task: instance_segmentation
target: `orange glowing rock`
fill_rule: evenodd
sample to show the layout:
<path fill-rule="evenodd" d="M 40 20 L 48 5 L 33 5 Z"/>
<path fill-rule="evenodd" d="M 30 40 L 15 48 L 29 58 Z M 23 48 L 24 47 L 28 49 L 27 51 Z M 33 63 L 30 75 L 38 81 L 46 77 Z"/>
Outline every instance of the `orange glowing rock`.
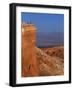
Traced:
<path fill-rule="evenodd" d="M 22 31 L 22 46 L 21 44 L 22 48 L 22 66 L 21 64 L 22 68 L 22 77 L 34 76 L 38 76 L 38 72 L 36 58 L 35 44 L 36 42 L 36 29 L 34 25 L 32 24 L 22 24 L 21 31 L 22 29 L 21 33 Z"/>

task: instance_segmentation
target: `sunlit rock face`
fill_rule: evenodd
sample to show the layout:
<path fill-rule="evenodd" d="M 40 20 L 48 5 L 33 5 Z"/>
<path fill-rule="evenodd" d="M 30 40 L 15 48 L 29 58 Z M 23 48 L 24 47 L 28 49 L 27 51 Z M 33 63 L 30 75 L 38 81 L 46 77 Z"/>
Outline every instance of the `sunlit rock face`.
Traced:
<path fill-rule="evenodd" d="M 36 25 L 30 24 L 24 24 L 26 23 L 22 24 L 21 29 L 21 40 L 22 38 L 21 43 L 21 49 L 22 47 L 21 52 L 21 62 L 22 60 L 21 67 L 21 76 L 24 77 L 44 76 L 51 76 L 64 75 L 64 46 L 57 46 L 45 48 L 45 47 L 43 48 L 37 47 L 36 42 L 36 38 L 37 38 L 36 34 L 36 30 L 37 30 L 35 26 Z"/>
<path fill-rule="evenodd" d="M 22 52 L 21 56 L 22 54 L 22 66 L 21 64 L 22 74 L 21 72 L 22 77 L 34 76 L 38 76 L 38 71 L 36 59 L 35 45 L 36 43 L 36 29 L 34 25 L 32 24 L 22 24 L 21 30 L 22 34 L 21 36 L 22 40 L 21 39 L 22 44 L 21 42 L 22 49 L 21 53 Z"/>

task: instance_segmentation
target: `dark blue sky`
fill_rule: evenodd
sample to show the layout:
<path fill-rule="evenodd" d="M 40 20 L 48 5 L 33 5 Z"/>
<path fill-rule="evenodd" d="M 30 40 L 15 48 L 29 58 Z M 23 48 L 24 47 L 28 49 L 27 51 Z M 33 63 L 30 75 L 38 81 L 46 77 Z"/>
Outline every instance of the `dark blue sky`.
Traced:
<path fill-rule="evenodd" d="M 21 22 L 30 23 L 30 22 L 35 25 L 37 29 L 36 32 L 36 46 L 39 47 L 48 47 L 52 46 L 63 45 L 64 43 L 64 15 L 62 14 L 50 14 L 46 13 L 48 14 L 42 13 L 32 13 L 22 12 L 21 15 Z"/>
<path fill-rule="evenodd" d="M 44 32 L 44 31 L 47 32 L 63 32 L 64 30 L 64 15 L 62 14 L 50 14 L 46 13 L 48 14 L 42 13 L 32 13 L 22 12 L 21 15 L 21 21 L 27 23 L 31 22 L 31 23 L 35 25 L 37 29 L 37 31 Z"/>

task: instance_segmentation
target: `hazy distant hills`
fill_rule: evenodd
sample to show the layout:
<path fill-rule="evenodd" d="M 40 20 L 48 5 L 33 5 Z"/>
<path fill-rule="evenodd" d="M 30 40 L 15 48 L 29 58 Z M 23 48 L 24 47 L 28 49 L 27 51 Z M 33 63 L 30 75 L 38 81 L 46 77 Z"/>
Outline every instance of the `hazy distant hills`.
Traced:
<path fill-rule="evenodd" d="M 64 44 L 64 33 L 62 32 L 53 32 L 49 33 L 45 32 L 37 32 L 36 35 L 36 46 L 39 47 L 46 47 L 44 48 L 48 47 L 59 46 Z"/>

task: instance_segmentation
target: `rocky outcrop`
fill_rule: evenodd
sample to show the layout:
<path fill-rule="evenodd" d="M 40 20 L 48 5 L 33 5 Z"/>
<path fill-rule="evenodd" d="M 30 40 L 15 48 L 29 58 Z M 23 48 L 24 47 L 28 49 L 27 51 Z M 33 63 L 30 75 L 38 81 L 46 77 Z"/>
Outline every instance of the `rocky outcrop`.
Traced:
<path fill-rule="evenodd" d="M 57 47 L 53 48 L 55 47 L 49 48 L 39 48 L 35 47 L 36 41 L 36 29 L 35 25 L 31 24 L 22 24 L 21 31 L 22 35 L 20 36 L 22 36 L 21 40 L 22 38 L 21 45 L 21 49 L 22 47 L 21 51 L 22 55 L 21 53 L 22 57 L 21 55 L 22 59 L 22 63 L 21 61 L 22 65 L 21 64 L 22 68 L 21 66 L 22 69 L 21 72 L 21 76 L 23 77 L 38 76 L 48 76 L 63 75 L 64 73 L 64 47 Z"/>
<path fill-rule="evenodd" d="M 62 75 L 64 74 L 64 63 L 62 61 L 64 60 L 62 58 L 56 57 L 53 56 L 53 57 L 47 54 L 40 49 L 36 47 L 35 50 L 36 48 L 36 56 L 38 64 L 39 75 L 42 76 L 49 76 Z"/>
<path fill-rule="evenodd" d="M 42 50 L 47 54 L 51 56 L 59 57 L 63 59 L 64 59 L 64 47 L 62 46 L 56 46 L 58 47 L 48 48 L 41 48 L 41 50 Z"/>

